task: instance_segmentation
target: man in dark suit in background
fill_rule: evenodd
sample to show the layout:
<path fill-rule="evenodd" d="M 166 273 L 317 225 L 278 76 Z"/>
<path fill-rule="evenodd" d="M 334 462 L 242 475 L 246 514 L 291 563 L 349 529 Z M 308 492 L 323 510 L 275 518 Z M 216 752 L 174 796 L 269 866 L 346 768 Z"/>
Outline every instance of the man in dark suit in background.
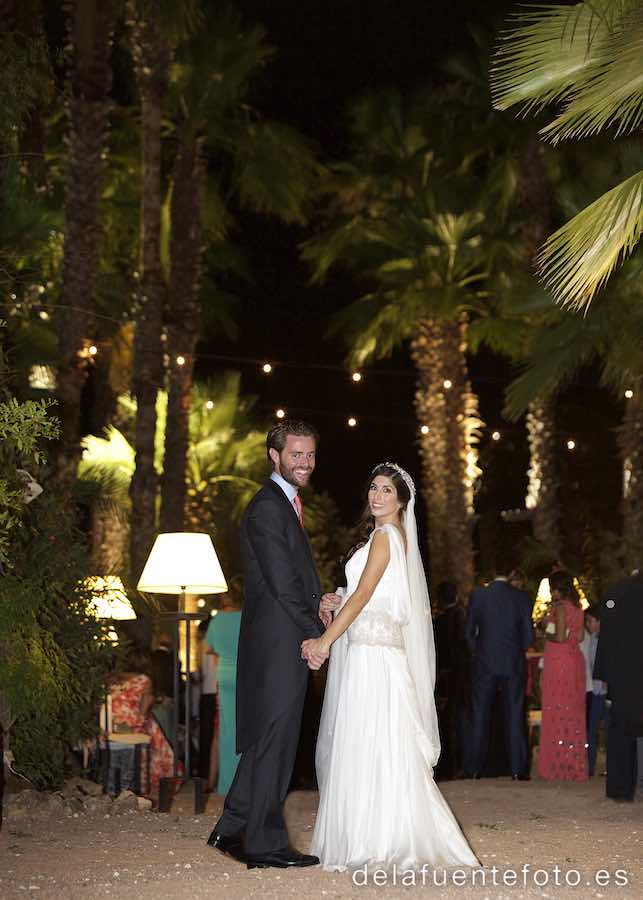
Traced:
<path fill-rule="evenodd" d="M 607 770 L 606 795 L 616 801 L 632 801 L 635 797 L 637 781 L 637 739 L 643 739 L 643 573 L 637 569 L 632 576 L 609 588 L 601 605 L 601 626 L 593 672 L 594 678 L 607 682 L 609 698 L 612 702 L 607 740 Z"/>
<path fill-rule="evenodd" d="M 250 503 L 242 520 L 241 533 L 245 595 L 240 628 L 237 671 L 237 752 L 242 754 L 234 779 L 225 801 L 224 810 L 207 843 L 253 867 L 286 867 L 318 864 L 317 857 L 302 854 L 290 847 L 282 812 L 296 753 L 309 670 L 300 650 L 302 640 L 319 637 L 325 631 L 320 615 L 321 588 L 308 539 L 303 527 L 303 511 L 298 491 L 307 485 L 315 466 L 317 432 L 304 422 L 286 421 L 272 428 L 267 437 L 267 454 L 274 468 L 271 477 Z"/>
<path fill-rule="evenodd" d="M 472 653 L 472 733 L 471 773 L 475 778 L 482 773 L 488 749 L 490 719 L 497 690 L 502 692 L 506 735 L 512 778 L 518 780 L 527 780 L 527 749 L 525 733 L 525 707 L 526 651 L 533 641 L 533 628 L 530 614 L 531 604 L 529 596 L 509 583 L 508 574 L 512 568 L 509 560 L 502 560 L 497 567 L 497 575 L 490 585 L 475 589 L 470 593 L 465 631 Z"/>

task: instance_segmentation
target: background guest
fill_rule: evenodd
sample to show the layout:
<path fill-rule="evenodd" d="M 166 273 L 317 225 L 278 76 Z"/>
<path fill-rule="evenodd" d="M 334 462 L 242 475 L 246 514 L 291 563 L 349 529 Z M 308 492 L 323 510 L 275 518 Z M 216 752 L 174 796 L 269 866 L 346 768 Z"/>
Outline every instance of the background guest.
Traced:
<path fill-rule="evenodd" d="M 236 752 L 236 670 L 241 610 L 233 591 L 221 595 L 222 606 L 217 613 L 211 618 L 206 635 L 206 642 L 213 652 L 217 660 L 218 693 L 219 703 L 219 756 L 218 777 L 216 792 L 220 794 L 227 794 L 233 779 L 239 758 Z"/>
<path fill-rule="evenodd" d="M 504 712 L 505 732 L 513 780 L 527 779 L 527 746 L 525 728 L 525 690 L 526 668 L 525 652 L 533 641 L 533 630 L 530 613 L 530 598 L 526 593 L 512 586 L 507 579 L 512 569 L 510 559 L 498 560 L 496 577 L 489 586 L 476 588 L 470 594 L 465 631 L 472 653 L 472 718 L 473 726 L 471 767 L 474 778 L 482 773 L 488 752 L 490 720 L 497 691 L 501 692 Z"/>
<path fill-rule="evenodd" d="M 597 750 L 598 729 L 602 720 L 605 737 L 607 737 L 609 725 L 609 707 L 607 697 L 607 685 L 603 680 L 593 678 L 593 672 L 600 629 L 600 606 L 593 606 L 585 611 L 585 634 L 579 648 L 584 655 L 586 680 L 586 711 L 589 775 L 594 776 Z"/>
<path fill-rule="evenodd" d="M 540 776 L 548 780 L 555 779 L 577 781 L 588 780 L 588 765 L 586 731 L 586 684 L 584 659 L 579 644 L 584 635 L 584 616 L 572 576 L 565 571 L 557 571 L 548 579 L 553 603 L 552 613 L 544 620 L 546 624 L 543 676 L 541 684 L 542 710 L 538 771 Z"/>
<path fill-rule="evenodd" d="M 119 728 L 136 732 L 144 732 L 150 736 L 151 742 L 149 748 L 151 785 L 145 785 L 153 798 L 158 798 L 160 778 L 169 777 L 173 774 L 173 753 L 172 748 L 157 721 L 150 713 L 154 700 L 152 681 L 148 673 L 150 669 L 149 657 L 137 648 L 133 648 L 128 657 L 127 670 L 116 674 L 110 685 L 112 729 L 118 733 Z M 146 782 L 141 777 L 141 785 Z"/>
<path fill-rule="evenodd" d="M 446 581 L 439 583 L 434 593 L 434 599 L 437 603 L 438 613 L 434 623 L 437 663 L 436 694 L 438 705 L 442 750 L 436 770 L 436 779 L 460 778 L 467 767 L 464 760 L 466 734 L 468 729 L 467 714 L 470 691 L 470 653 L 465 637 L 466 612 L 458 602 L 457 589 L 454 583 Z"/>
<path fill-rule="evenodd" d="M 199 721 L 199 776 L 206 780 L 208 790 L 213 790 L 218 780 L 218 720 L 217 673 L 217 657 L 206 642 L 206 635 L 209 625 L 209 620 L 199 622 L 197 633 L 199 670 L 200 676 Z"/>
<path fill-rule="evenodd" d="M 609 696 L 612 702 L 607 745 L 607 775 L 606 790 L 607 796 L 617 801 L 631 801 L 635 797 L 637 781 L 637 737 L 643 737 L 643 575 L 638 569 L 635 574 L 610 588 L 601 605 L 601 625 L 593 676 L 607 682 Z"/>

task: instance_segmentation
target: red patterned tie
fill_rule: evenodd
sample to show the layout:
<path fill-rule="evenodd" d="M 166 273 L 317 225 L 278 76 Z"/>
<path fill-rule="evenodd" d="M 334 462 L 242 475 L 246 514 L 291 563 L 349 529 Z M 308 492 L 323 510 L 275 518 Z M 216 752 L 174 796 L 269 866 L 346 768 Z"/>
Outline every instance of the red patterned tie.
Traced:
<path fill-rule="evenodd" d="M 303 507 L 302 501 L 297 493 L 293 500 L 293 504 L 296 510 L 300 523 L 303 529 L 304 524 Z"/>

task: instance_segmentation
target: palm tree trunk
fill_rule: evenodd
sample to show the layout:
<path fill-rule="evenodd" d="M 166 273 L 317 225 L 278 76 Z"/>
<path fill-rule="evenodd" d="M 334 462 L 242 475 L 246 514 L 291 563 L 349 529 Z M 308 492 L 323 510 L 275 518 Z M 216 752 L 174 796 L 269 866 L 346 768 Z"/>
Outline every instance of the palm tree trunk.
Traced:
<path fill-rule="evenodd" d="M 556 452 L 555 400 L 549 399 L 532 401 L 527 412 L 526 423 L 530 457 L 530 467 L 528 471 L 528 489 L 525 501 L 526 508 L 532 511 L 533 532 L 536 539 L 545 545 L 558 560 L 562 556 L 562 538 L 560 528 L 560 508 L 558 498 L 559 479 Z"/>
<path fill-rule="evenodd" d="M 101 236 L 99 216 L 100 197 L 110 106 L 109 94 L 112 82 L 110 60 L 113 31 L 116 17 L 114 0 L 76 0 L 71 5 L 69 41 L 73 55 L 69 97 L 69 154 L 65 191 L 65 235 L 60 307 L 57 319 L 59 358 L 57 386 L 61 424 L 61 441 L 57 462 L 57 478 L 69 486 L 75 478 L 80 452 L 81 396 L 90 357 L 87 351 L 94 325 L 91 315 Z"/>
<path fill-rule="evenodd" d="M 562 540 L 561 529 L 562 515 L 558 498 L 559 477 L 556 450 L 555 401 L 550 399 L 531 402 L 527 415 L 527 428 L 530 453 L 530 466 L 528 472 L 528 490 L 525 507 L 533 511 L 533 533 L 537 540 L 546 545 L 559 560 L 562 552 Z M 552 194 L 543 158 L 544 150 L 539 140 L 534 137 L 527 142 L 522 150 L 520 181 L 520 204 L 524 219 L 522 234 L 527 263 L 532 270 L 536 271 L 536 257 L 553 227 Z"/>
<path fill-rule="evenodd" d="M 417 323 L 417 336 L 411 341 L 411 354 L 417 373 L 415 404 L 419 425 L 428 427 L 428 431 L 420 434 L 420 453 L 422 465 L 423 492 L 427 508 L 431 580 L 434 586 L 443 580 L 455 581 L 462 595 L 469 590 L 474 581 L 474 556 L 472 539 L 473 485 L 478 472 L 475 447 L 480 423 L 477 413 L 477 399 L 471 390 L 466 363 L 466 318 L 459 321 L 424 319 Z"/>
<path fill-rule="evenodd" d="M 626 401 L 623 422 L 619 432 L 619 442 L 623 463 L 623 541 L 625 560 L 625 565 L 630 569 L 641 566 L 643 553 L 643 379 L 639 378 L 633 389 L 633 396 Z"/>
<path fill-rule="evenodd" d="M 101 575 L 112 575 L 122 573 L 125 569 L 129 531 L 127 514 L 115 504 L 97 501 L 92 508 L 91 559 L 93 571 Z"/>
<path fill-rule="evenodd" d="M 166 290 L 161 260 L 162 183 L 161 132 L 163 103 L 166 92 L 170 56 L 169 49 L 159 33 L 157 20 L 151 10 L 146 21 L 136 18 L 135 9 L 129 7 L 134 14 L 133 23 L 134 48 L 142 110 L 141 268 L 134 348 L 133 390 L 137 403 L 134 446 L 135 450 L 135 471 L 130 487 L 132 506 L 130 536 L 130 575 L 134 582 L 139 577 L 156 534 L 158 478 L 155 466 L 156 404 L 158 392 L 162 386 L 163 372 L 162 328 Z"/>
<path fill-rule="evenodd" d="M 165 442 L 164 465 L 161 488 L 161 509 L 160 522 L 162 531 L 182 531 L 185 526 L 186 504 L 186 465 L 189 440 L 189 422 L 195 351 L 198 336 L 202 241 L 200 214 L 200 192 L 202 169 L 199 142 L 182 143 L 175 162 L 173 177 L 170 248 L 171 266 L 168 312 L 168 400 Z"/>

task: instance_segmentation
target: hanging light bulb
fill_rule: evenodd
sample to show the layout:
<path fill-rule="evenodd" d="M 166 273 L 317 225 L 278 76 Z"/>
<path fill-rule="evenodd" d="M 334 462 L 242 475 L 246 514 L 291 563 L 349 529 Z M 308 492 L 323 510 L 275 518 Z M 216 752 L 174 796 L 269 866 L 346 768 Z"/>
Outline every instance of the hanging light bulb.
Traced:
<path fill-rule="evenodd" d="M 628 399 L 632 399 L 634 394 L 633 390 L 631 389 L 626 389 L 624 393 L 625 398 Z"/>
<path fill-rule="evenodd" d="M 207 400 L 205 404 L 206 409 L 209 410 L 209 411 L 213 409 L 215 404 L 212 400 Z"/>
<path fill-rule="evenodd" d="M 360 372 L 356 371 L 354 372 L 353 372 L 351 377 L 353 382 L 355 383 L 359 383 L 362 379 L 362 375 Z"/>
<path fill-rule="evenodd" d="M 576 447 L 576 443 L 574 439 L 569 439 L 566 444 L 567 448 L 569 451 L 573 451 Z"/>
<path fill-rule="evenodd" d="M 493 432 L 491 436 L 493 441 L 499 441 L 501 438 L 501 433 L 497 430 Z"/>
<path fill-rule="evenodd" d="M 357 419 L 353 417 L 349 417 L 347 421 L 348 426 L 352 428 L 356 427 L 358 423 L 357 424 Z"/>
<path fill-rule="evenodd" d="M 266 362 L 262 367 L 262 371 L 266 374 L 270 374 L 273 370 L 273 366 L 270 363 Z"/>
<path fill-rule="evenodd" d="M 451 389 L 453 385 L 451 380 L 447 379 L 445 379 L 443 383 L 443 387 L 447 390 Z"/>
<path fill-rule="evenodd" d="M 205 607 L 206 603 L 206 602 L 203 598 L 199 598 L 197 601 L 197 605 L 200 609 L 201 608 Z"/>
<path fill-rule="evenodd" d="M 282 408 L 278 408 L 275 414 L 278 419 L 282 419 L 285 418 L 286 413 L 284 409 Z"/>
<path fill-rule="evenodd" d="M 430 429 L 428 425 L 425 424 L 420 427 L 420 430 L 421 434 L 425 435 L 429 433 Z"/>
<path fill-rule="evenodd" d="M 176 357 L 176 364 L 181 367 L 185 365 L 186 361 L 185 357 L 181 355 L 180 355 Z"/>
<path fill-rule="evenodd" d="M 93 345 L 90 345 L 88 349 L 88 353 L 89 353 L 91 357 L 97 355 L 98 351 L 98 350 L 97 346 L 92 344 Z"/>

